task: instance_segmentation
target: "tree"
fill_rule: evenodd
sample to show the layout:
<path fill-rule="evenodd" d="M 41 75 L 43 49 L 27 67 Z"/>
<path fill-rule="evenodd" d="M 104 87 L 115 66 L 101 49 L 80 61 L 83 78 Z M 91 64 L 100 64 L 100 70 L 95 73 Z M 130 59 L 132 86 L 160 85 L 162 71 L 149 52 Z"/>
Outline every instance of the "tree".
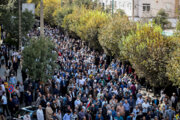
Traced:
<path fill-rule="evenodd" d="M 83 7 L 81 8 L 77 8 L 72 12 L 74 13 L 70 14 L 64 18 L 63 26 L 68 32 L 72 33 L 72 32 L 79 36 L 80 38 L 88 43 L 89 43 L 90 48 L 99 49 L 100 51 L 101 47 L 98 40 L 99 31 L 102 26 L 108 21 L 109 17 L 106 13 L 98 11 L 99 10 L 89 10 Z"/>
<path fill-rule="evenodd" d="M 5 41 L 11 44 L 12 43 L 17 45 L 18 43 L 18 37 L 19 39 L 18 32 L 19 34 L 18 28 L 19 22 L 18 24 L 19 19 L 18 12 L 14 13 L 9 11 L 8 13 L 7 11 L 6 15 L 5 13 L 2 19 L 2 23 L 4 27 L 4 29 L 8 35 L 6 40 Z M 34 24 L 35 20 L 34 16 L 33 18 L 32 16 L 33 16 L 32 12 L 26 10 L 26 12 L 25 10 L 22 14 L 22 36 L 26 36 L 29 31 L 30 30 L 31 30 Z"/>
<path fill-rule="evenodd" d="M 151 86 L 155 88 L 159 88 L 168 86 L 170 83 L 167 76 L 166 75 L 167 68 L 166 67 L 170 58 L 169 56 L 174 49 L 174 45 L 175 46 L 173 37 L 167 37 L 162 35 L 162 30 L 160 26 L 148 24 L 146 24 L 142 26 L 138 25 L 137 30 L 132 34 L 127 37 L 128 38 L 123 39 L 123 46 L 124 44 L 123 51 L 123 55 L 130 61 L 137 73 L 140 77 L 145 77 L 147 82 L 150 83 Z"/>
<path fill-rule="evenodd" d="M 91 0 L 75 0 L 74 3 L 76 6 L 81 7 L 83 6 L 84 7 L 88 9 L 95 9 L 97 6 L 97 0 L 94 1 L 94 2 Z"/>
<path fill-rule="evenodd" d="M 180 87 L 180 39 L 177 37 L 175 37 L 176 41 L 176 50 L 172 53 L 170 57 L 172 58 L 168 61 L 167 70 L 167 74 L 169 78 L 169 80 L 173 82 L 173 85 Z"/>
<path fill-rule="evenodd" d="M 40 13 L 40 35 L 43 36 L 44 34 L 44 10 L 43 12 L 44 5 L 43 0 L 27 0 L 28 3 L 35 3 L 36 6 L 40 6 L 37 8 L 40 8 L 35 11 L 38 11 L 39 13 L 36 12 L 36 15 L 39 15 Z M 40 11 L 41 12 L 39 12 L 39 11 Z"/>
<path fill-rule="evenodd" d="M 168 26 L 169 22 L 167 19 L 168 17 L 168 13 L 166 13 L 164 9 L 160 9 L 158 13 L 157 12 L 157 16 L 154 18 L 154 22 L 159 25 L 162 25 L 160 26 L 164 29 L 166 26 L 167 24 Z"/>
<path fill-rule="evenodd" d="M 55 63 L 57 56 L 56 52 L 54 52 L 55 45 L 54 45 L 52 41 L 51 42 L 49 38 L 40 37 L 42 38 L 32 39 L 31 39 L 30 43 L 23 51 L 23 68 L 26 69 L 28 74 L 32 80 L 34 80 L 47 81 L 52 75 L 56 66 L 56 63 Z"/>
<path fill-rule="evenodd" d="M 127 17 L 122 15 L 120 12 L 119 14 L 115 14 L 113 18 L 109 20 L 105 26 L 100 30 L 99 40 L 100 44 L 103 48 L 107 54 L 114 56 L 114 55 L 117 56 L 122 59 L 122 55 L 120 55 L 121 48 L 119 46 L 120 43 L 122 47 L 122 38 L 129 35 L 132 31 L 134 31 L 136 26 L 133 22 L 129 21 Z"/>
<path fill-rule="evenodd" d="M 74 7 L 76 8 L 73 8 L 73 10 L 72 14 L 70 14 L 64 17 L 63 21 L 62 26 L 66 32 L 68 32 L 70 36 L 75 37 L 77 37 L 77 28 L 80 22 L 79 19 L 80 21 L 81 14 L 82 14 L 86 12 L 86 9 L 82 7 L 81 9 L 80 7 L 80 11 L 78 7 Z"/>
<path fill-rule="evenodd" d="M 73 12 L 73 8 L 68 6 L 64 6 L 60 9 L 56 9 L 53 14 L 53 17 L 56 25 L 60 27 L 62 27 L 63 21 L 65 16 L 66 16 L 72 13 Z"/>
<path fill-rule="evenodd" d="M 97 50 L 99 49 L 100 51 L 101 47 L 99 41 L 98 42 L 99 30 L 105 25 L 106 25 L 107 20 L 108 22 L 109 17 L 106 13 L 98 11 L 99 10 L 91 10 L 93 11 L 89 11 L 85 14 L 80 17 L 80 24 L 78 26 L 77 31 L 77 35 L 80 36 L 81 39 L 87 42 L 88 42 L 90 47 L 95 49 Z"/>

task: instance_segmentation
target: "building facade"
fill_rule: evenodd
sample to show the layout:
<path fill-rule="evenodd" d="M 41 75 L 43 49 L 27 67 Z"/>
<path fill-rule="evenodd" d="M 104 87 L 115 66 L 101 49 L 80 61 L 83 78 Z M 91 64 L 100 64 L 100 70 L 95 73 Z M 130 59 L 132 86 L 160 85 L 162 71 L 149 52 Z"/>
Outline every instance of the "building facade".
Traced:
<path fill-rule="evenodd" d="M 164 9 L 169 15 L 170 18 L 174 18 L 177 17 L 177 11 L 179 8 L 180 4 L 180 0 L 134 0 L 134 15 L 135 17 L 144 18 L 150 18 L 155 17 L 160 9 Z M 120 9 L 124 10 L 127 16 L 132 17 L 133 13 L 133 0 L 99 0 L 99 2 L 104 8 L 105 9 L 110 8 L 108 9 L 112 9 L 113 7 L 114 11 Z"/>

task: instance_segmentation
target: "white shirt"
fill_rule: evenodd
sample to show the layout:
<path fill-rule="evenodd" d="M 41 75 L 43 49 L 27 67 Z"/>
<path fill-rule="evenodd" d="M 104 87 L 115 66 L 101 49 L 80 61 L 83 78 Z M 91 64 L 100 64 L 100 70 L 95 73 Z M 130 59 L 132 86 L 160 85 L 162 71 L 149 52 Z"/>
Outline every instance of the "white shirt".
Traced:
<path fill-rule="evenodd" d="M 6 91 L 5 88 L 4 84 L 1 85 L 3 91 L 5 92 Z"/>
<path fill-rule="evenodd" d="M 24 115 L 23 120 L 31 120 L 30 115 Z"/>
<path fill-rule="evenodd" d="M 136 105 L 144 103 L 143 102 L 143 98 L 140 99 L 139 97 L 136 102 Z"/>
<path fill-rule="evenodd" d="M 74 106 L 78 106 L 82 103 L 81 102 L 80 100 L 75 100 L 74 104 L 76 105 Z"/>
<path fill-rule="evenodd" d="M 148 101 L 146 104 L 145 101 L 142 105 L 143 111 L 143 113 L 147 113 L 149 105 Z"/>
<path fill-rule="evenodd" d="M 56 115 L 58 119 L 58 120 L 62 120 L 62 114 L 61 113 L 57 113 Z"/>
<path fill-rule="evenodd" d="M 36 113 L 37 115 L 37 120 L 44 120 L 44 115 L 42 109 L 38 109 Z"/>
<path fill-rule="evenodd" d="M 3 105 L 6 105 L 7 103 L 7 98 L 4 94 L 1 99 L 2 99 L 3 103 Z"/>
<path fill-rule="evenodd" d="M 85 79 L 80 79 L 79 82 L 80 85 L 84 85 L 85 81 Z"/>

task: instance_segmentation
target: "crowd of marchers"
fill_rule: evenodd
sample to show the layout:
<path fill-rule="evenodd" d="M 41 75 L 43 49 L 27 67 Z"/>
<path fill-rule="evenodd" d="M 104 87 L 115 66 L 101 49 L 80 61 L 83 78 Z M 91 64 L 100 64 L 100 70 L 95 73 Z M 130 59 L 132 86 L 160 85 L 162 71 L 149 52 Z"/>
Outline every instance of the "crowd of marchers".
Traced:
<path fill-rule="evenodd" d="M 47 82 L 42 84 L 42 82 L 34 82 L 23 73 L 23 80 L 21 83 L 17 78 L 17 71 L 21 61 L 21 54 L 13 49 L 8 47 L 7 45 L 1 45 L 0 55 L 1 61 L 1 67 L 5 67 L 5 74 L 0 80 L 0 91 L 1 105 L 3 109 L 1 114 L 1 118 L 4 119 L 8 116 L 14 117 L 14 115 L 21 107 L 28 106 L 37 106 L 36 117 L 37 120 L 114 120 L 170 120 L 179 119 L 180 106 L 180 102 L 176 93 L 172 93 L 172 96 L 168 96 L 163 93 L 158 97 L 151 98 L 150 96 L 145 96 L 141 94 L 141 86 L 138 77 L 135 72 L 129 64 L 126 64 L 114 58 L 109 65 L 106 54 L 92 50 L 85 43 L 80 40 L 76 40 L 60 33 L 58 29 L 54 29 L 46 26 L 45 32 L 45 36 L 49 36 L 54 43 L 55 41 L 58 56 L 57 61 L 59 69 L 55 69 L 51 79 L 47 80 Z M 11 84 L 14 85 L 15 89 L 14 93 L 10 96 L 7 89 L 7 84 Z M 34 30 L 28 34 L 29 37 L 38 36 L 40 31 Z M 32 116 L 27 112 L 23 117 L 24 120 L 31 120 Z"/>

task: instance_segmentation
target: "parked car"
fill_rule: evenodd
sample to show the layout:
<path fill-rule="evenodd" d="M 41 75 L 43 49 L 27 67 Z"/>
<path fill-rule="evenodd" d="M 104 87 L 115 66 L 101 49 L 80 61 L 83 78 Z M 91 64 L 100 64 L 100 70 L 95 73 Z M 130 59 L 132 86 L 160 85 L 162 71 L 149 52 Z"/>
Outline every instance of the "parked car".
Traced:
<path fill-rule="evenodd" d="M 23 116 L 28 113 L 30 115 L 31 119 L 32 120 L 37 120 L 36 112 L 38 108 L 34 106 L 27 106 L 29 107 L 24 107 L 20 109 L 20 110 L 16 112 L 13 118 L 13 120 L 19 120 L 23 119 Z M 45 115 L 45 110 L 43 107 L 43 111 Z"/>

